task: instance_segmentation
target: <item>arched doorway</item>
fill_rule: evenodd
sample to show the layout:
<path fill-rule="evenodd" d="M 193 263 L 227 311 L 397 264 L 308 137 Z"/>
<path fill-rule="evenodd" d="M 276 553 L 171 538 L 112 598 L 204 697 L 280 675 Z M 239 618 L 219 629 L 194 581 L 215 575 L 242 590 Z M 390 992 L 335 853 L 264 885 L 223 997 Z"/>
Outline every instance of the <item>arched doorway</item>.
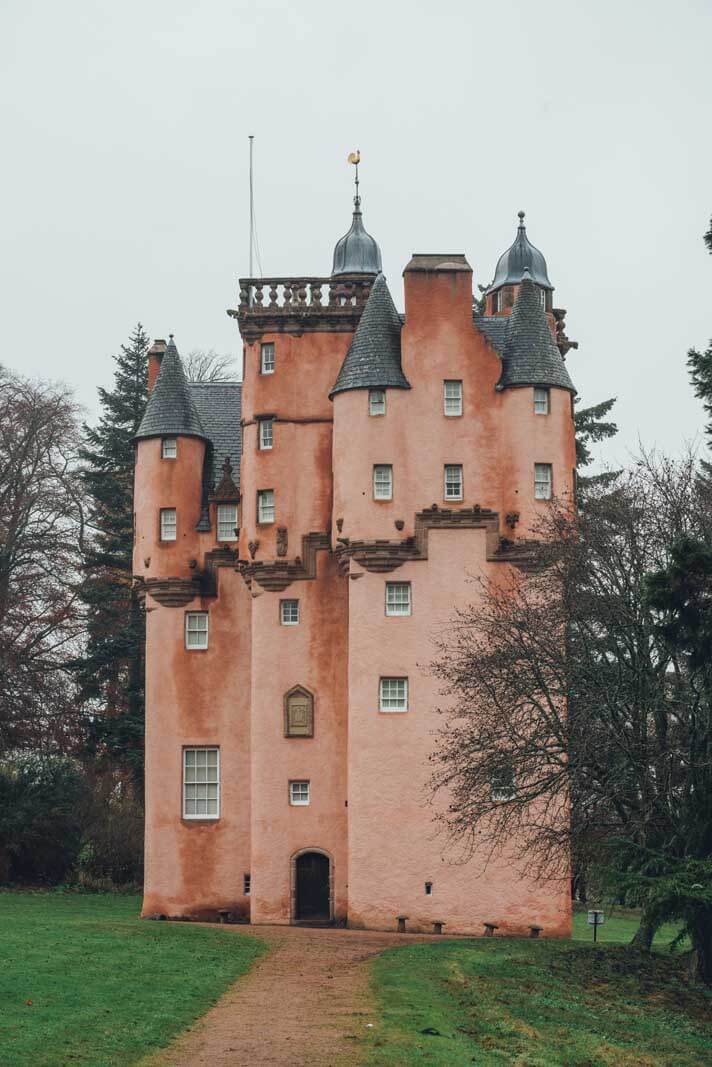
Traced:
<path fill-rule="evenodd" d="M 331 887 L 331 865 L 329 856 L 319 851 L 306 851 L 294 857 L 294 921 L 329 922 L 332 916 Z"/>

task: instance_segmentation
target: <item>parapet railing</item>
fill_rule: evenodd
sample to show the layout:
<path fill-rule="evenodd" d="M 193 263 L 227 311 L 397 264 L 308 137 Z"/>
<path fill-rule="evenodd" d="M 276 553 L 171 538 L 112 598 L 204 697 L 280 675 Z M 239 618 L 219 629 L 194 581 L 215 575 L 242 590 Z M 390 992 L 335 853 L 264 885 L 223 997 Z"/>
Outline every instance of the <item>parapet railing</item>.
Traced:
<path fill-rule="evenodd" d="M 363 306 L 367 300 L 374 278 L 333 280 L 329 278 L 307 277 L 288 278 L 244 278 L 239 280 L 239 313 L 272 311 L 303 312 L 320 312 L 327 308 Z"/>

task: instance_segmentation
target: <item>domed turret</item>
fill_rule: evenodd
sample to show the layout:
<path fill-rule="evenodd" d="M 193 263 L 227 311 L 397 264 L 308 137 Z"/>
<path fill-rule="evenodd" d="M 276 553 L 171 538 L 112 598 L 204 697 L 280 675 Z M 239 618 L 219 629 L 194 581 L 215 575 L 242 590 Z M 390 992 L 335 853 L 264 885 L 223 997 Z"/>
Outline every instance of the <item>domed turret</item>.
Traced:
<path fill-rule="evenodd" d="M 359 193 L 358 165 L 361 153 L 357 152 L 349 156 L 349 161 L 355 165 L 355 185 L 354 210 L 351 228 L 337 243 L 334 250 L 332 276 L 359 274 L 378 275 L 382 269 L 381 251 L 375 239 L 368 234 L 364 227 L 361 209 L 361 201 Z"/>
<path fill-rule="evenodd" d="M 524 222 L 525 214 L 523 210 L 517 213 L 520 221 L 515 241 L 501 256 L 498 261 L 493 281 L 488 290 L 489 294 L 505 285 L 518 284 L 522 282 L 525 270 L 529 271 L 529 276 L 536 285 L 548 290 L 553 290 L 553 286 L 549 279 L 545 257 L 528 239 Z"/>

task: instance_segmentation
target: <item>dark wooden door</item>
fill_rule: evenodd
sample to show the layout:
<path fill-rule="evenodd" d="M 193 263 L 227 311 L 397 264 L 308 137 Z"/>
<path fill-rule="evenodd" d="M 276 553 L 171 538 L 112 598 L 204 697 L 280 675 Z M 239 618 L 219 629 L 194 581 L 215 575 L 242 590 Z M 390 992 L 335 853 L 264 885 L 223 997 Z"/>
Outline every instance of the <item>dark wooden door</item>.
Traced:
<path fill-rule="evenodd" d="M 297 856 L 296 867 L 296 920 L 330 920 L 330 862 L 328 857 L 319 853 L 311 852 Z"/>

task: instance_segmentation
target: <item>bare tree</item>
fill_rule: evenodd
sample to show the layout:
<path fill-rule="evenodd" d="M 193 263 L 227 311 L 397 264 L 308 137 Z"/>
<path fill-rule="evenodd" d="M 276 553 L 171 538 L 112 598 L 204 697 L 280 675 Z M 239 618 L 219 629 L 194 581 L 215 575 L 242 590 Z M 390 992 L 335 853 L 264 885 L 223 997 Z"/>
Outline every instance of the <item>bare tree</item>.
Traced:
<path fill-rule="evenodd" d="M 77 470 L 79 435 L 77 410 L 68 389 L 42 382 L 30 382 L 0 367 L 0 749 L 66 747 L 73 743 L 77 717 L 74 684 L 67 664 L 80 649 L 84 625 L 78 593 L 84 526 L 82 491 Z"/>
<path fill-rule="evenodd" d="M 701 691 L 689 668 L 689 658 L 673 648 L 648 593 L 651 575 L 668 571 L 682 537 L 712 545 L 710 516 L 699 493 L 694 455 L 678 462 L 645 455 L 636 467 L 608 484 L 591 485 L 580 516 L 554 503 L 531 547 L 531 571 L 477 582 L 478 601 L 458 615 L 439 643 L 434 669 L 449 700 L 433 758 L 433 789 L 448 791 L 445 827 L 456 839 L 480 850 L 485 839 L 496 852 L 515 839 L 525 845 L 520 862 L 541 877 L 563 874 L 572 848 L 597 852 L 615 873 L 619 884 L 643 884 L 636 875 L 685 861 L 708 861 L 712 835 L 712 693 Z"/>
<path fill-rule="evenodd" d="M 232 355 L 221 355 L 211 349 L 206 351 L 202 350 L 192 350 L 184 360 L 184 367 L 186 375 L 189 381 L 198 382 L 217 382 L 236 381 L 238 375 L 236 361 Z"/>

